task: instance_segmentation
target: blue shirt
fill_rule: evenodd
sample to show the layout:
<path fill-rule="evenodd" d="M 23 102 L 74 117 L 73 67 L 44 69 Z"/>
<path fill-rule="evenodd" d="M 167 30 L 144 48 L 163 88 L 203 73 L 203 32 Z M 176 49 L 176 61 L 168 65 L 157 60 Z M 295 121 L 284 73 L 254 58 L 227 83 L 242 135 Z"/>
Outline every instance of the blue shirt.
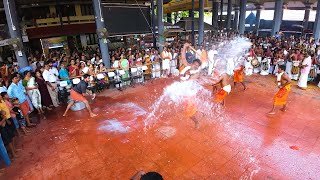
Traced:
<path fill-rule="evenodd" d="M 22 86 L 22 82 L 21 80 L 17 83 L 19 84 L 11 83 L 11 84 L 8 89 L 8 92 L 7 92 L 10 98 L 18 98 L 20 103 L 24 103 L 22 102 L 26 101 L 25 89 L 23 85 Z"/>
<path fill-rule="evenodd" d="M 60 78 L 64 79 L 68 79 L 69 78 L 69 74 L 67 70 L 65 68 L 61 68 L 59 72 L 59 74 Z"/>

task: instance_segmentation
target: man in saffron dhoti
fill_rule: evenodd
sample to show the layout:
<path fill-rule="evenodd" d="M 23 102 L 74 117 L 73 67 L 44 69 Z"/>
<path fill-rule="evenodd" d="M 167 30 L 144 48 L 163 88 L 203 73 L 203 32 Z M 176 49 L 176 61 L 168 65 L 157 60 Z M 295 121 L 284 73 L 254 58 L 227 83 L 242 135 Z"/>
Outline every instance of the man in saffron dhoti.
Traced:
<path fill-rule="evenodd" d="M 216 85 L 220 84 L 221 88 L 222 87 L 217 93 L 215 96 L 215 102 L 222 104 L 225 108 L 225 99 L 227 95 L 231 92 L 231 85 L 229 83 L 229 79 L 230 79 L 227 73 L 223 72 L 218 72 L 220 71 L 216 70 L 214 72 L 214 80 L 213 84 Z"/>
<path fill-rule="evenodd" d="M 247 89 L 246 85 L 244 83 L 243 77 L 244 71 L 244 67 L 242 64 L 239 69 L 235 69 L 234 72 L 234 89 L 237 83 L 241 83 L 243 86 L 245 91 Z"/>
<path fill-rule="evenodd" d="M 198 79 L 200 74 L 201 62 L 199 59 L 195 59 L 191 65 L 187 62 L 186 55 L 186 51 L 190 44 L 186 43 L 185 43 L 183 48 L 181 52 L 181 60 L 183 64 L 183 67 L 180 72 L 181 77 L 182 78 L 180 79 L 185 81 L 190 79 L 193 80 Z M 196 95 L 192 95 L 194 96 L 186 96 L 183 101 L 184 115 L 188 118 L 195 122 L 195 128 L 198 129 L 199 127 L 199 122 L 197 118 L 198 115 L 196 114 L 199 114 L 197 110 L 197 106 L 195 102 Z"/>
<path fill-rule="evenodd" d="M 291 88 L 291 80 L 285 71 L 285 65 L 281 65 L 278 67 L 278 71 L 277 80 L 279 90 L 278 91 L 275 95 L 273 101 L 273 106 L 272 110 L 267 114 L 272 115 L 274 115 L 276 106 L 283 106 L 281 110 L 281 111 L 285 112 L 286 111 L 287 99 L 288 96 Z"/>

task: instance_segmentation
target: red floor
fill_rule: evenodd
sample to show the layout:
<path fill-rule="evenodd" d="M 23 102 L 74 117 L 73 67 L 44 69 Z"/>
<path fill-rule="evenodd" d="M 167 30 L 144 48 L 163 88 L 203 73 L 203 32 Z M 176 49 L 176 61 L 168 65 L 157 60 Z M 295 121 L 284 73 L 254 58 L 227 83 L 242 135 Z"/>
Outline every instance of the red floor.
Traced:
<path fill-rule="evenodd" d="M 21 156 L 14 160 L 11 166 L 6 169 L 0 179 L 124 179 L 128 179 L 139 170 L 160 172 L 167 179 L 319 179 L 320 175 L 320 104 L 320 91 L 314 85 L 306 91 L 299 90 L 294 86 L 289 96 L 288 109 L 286 113 L 277 111 L 277 115 L 271 116 L 265 115 L 271 108 L 273 94 L 277 91 L 273 77 L 252 76 L 246 79 L 249 89 L 244 92 L 239 85 L 227 98 L 227 107 L 224 114 L 211 121 L 200 121 L 200 129 L 195 131 L 193 121 L 183 118 L 177 111 L 162 116 L 157 124 L 147 131 L 143 130 L 142 122 L 147 116 L 148 108 L 162 93 L 163 88 L 166 84 L 170 84 L 173 80 L 162 80 L 148 81 L 146 85 L 133 88 L 128 88 L 122 92 L 114 90 L 108 90 L 104 92 L 106 97 L 99 97 L 92 104 L 94 111 L 100 115 L 94 119 L 89 119 L 87 111 L 75 112 L 70 112 L 67 118 L 62 117 L 62 109 L 48 115 L 48 120 L 43 120 L 33 131 L 31 135 L 18 139 L 18 147 L 23 150 L 17 154 Z M 121 129 L 125 132 L 118 133 L 107 132 L 100 129 L 104 121 L 116 119 L 126 126 Z"/>

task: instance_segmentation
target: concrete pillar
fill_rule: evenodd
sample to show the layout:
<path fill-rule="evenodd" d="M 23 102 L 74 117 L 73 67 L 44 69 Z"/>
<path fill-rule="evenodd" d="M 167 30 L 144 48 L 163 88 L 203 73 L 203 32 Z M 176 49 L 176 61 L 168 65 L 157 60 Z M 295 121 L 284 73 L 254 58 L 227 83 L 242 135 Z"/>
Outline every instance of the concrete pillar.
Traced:
<path fill-rule="evenodd" d="M 199 35 L 198 40 L 198 44 L 202 44 L 204 40 L 204 0 L 199 0 L 199 23 L 198 21 L 199 27 L 198 31 Z"/>
<path fill-rule="evenodd" d="M 262 5 L 256 5 L 256 10 L 257 14 L 256 12 L 255 27 L 255 31 L 256 35 L 258 35 L 260 23 L 260 19 L 261 13 Z"/>
<path fill-rule="evenodd" d="M 313 34 L 314 38 L 316 41 L 317 43 L 320 38 L 320 0 L 317 1 L 317 5 L 316 16 L 315 21 Z"/>
<path fill-rule="evenodd" d="M 234 15 L 233 28 L 234 31 L 238 31 L 238 27 L 239 17 L 239 9 L 241 8 L 237 7 L 234 7 L 234 13 L 235 11 Z"/>
<path fill-rule="evenodd" d="M 155 30 L 156 32 L 155 28 L 156 24 L 155 19 L 155 7 L 154 0 L 150 0 L 151 6 L 151 20 L 152 26 L 153 42 L 153 47 L 156 48 L 156 35 Z"/>
<path fill-rule="evenodd" d="M 192 2 L 192 5 L 191 14 L 189 14 L 191 17 L 192 21 L 191 24 L 192 22 L 191 27 L 191 31 L 192 29 L 191 36 L 191 41 L 192 45 L 195 45 L 195 33 L 194 28 L 195 30 L 194 14 L 195 4 L 194 0 L 192 0 L 191 4 Z"/>
<path fill-rule="evenodd" d="M 228 0 L 227 13 L 227 17 L 226 28 L 228 32 L 231 28 L 231 21 L 232 13 L 231 15 L 232 11 L 232 0 Z"/>
<path fill-rule="evenodd" d="M 239 32 L 240 34 L 244 34 L 245 30 L 245 24 L 246 12 L 246 8 L 247 0 L 241 0 L 240 3 L 240 10 L 239 25 Z"/>
<path fill-rule="evenodd" d="M 93 6 L 95 14 L 95 18 L 96 26 L 97 29 L 101 29 L 106 28 L 103 16 L 102 6 L 101 5 L 100 0 L 93 0 Z M 105 39 L 99 38 L 99 42 L 100 50 L 102 57 L 103 62 L 107 68 L 110 68 L 110 59 L 109 55 L 108 48 L 107 40 Z"/>
<path fill-rule="evenodd" d="M 167 16 L 167 22 L 171 24 L 172 24 L 172 22 L 171 13 L 167 13 L 166 18 Z"/>
<path fill-rule="evenodd" d="M 10 35 L 11 38 L 16 38 L 20 39 L 20 43 L 18 43 L 22 46 L 17 50 L 15 50 L 15 53 L 19 67 L 22 68 L 28 66 L 28 63 L 25 52 L 24 51 L 21 33 L 20 31 L 20 27 L 17 18 L 17 12 L 15 4 L 15 1 L 7 0 L 3 0 L 4 9 L 5 9 L 6 18 Z"/>
<path fill-rule="evenodd" d="M 281 23 L 283 14 L 283 4 L 284 0 L 276 0 L 275 3 L 274 14 L 273 23 L 272 27 L 271 36 L 275 36 L 277 32 L 281 31 L 280 30 Z"/>
<path fill-rule="evenodd" d="M 218 18 L 219 6 L 219 2 L 215 0 L 212 0 L 212 25 L 214 28 L 218 28 Z"/>
<path fill-rule="evenodd" d="M 312 8 L 310 3 L 306 3 L 305 6 L 305 11 L 303 23 L 304 30 L 307 29 L 308 29 L 309 19 L 311 8 Z"/>
<path fill-rule="evenodd" d="M 223 29 L 223 20 L 222 22 L 223 16 L 223 2 L 225 1 L 221 0 L 220 5 L 220 22 L 219 26 L 220 24 L 220 29 L 224 30 Z"/>
<path fill-rule="evenodd" d="M 158 36 L 159 48 L 159 52 L 162 53 L 165 42 L 164 31 L 163 14 L 163 0 L 157 0 L 157 12 L 158 28 Z"/>

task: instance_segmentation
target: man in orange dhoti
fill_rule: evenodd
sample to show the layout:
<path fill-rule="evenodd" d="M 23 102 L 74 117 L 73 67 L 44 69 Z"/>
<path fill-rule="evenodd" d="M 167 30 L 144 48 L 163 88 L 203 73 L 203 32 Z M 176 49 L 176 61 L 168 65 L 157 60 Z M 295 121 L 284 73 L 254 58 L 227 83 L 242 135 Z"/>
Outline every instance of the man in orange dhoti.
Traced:
<path fill-rule="evenodd" d="M 244 81 L 243 78 L 244 70 L 244 66 L 242 65 L 241 64 L 240 69 L 238 69 L 234 70 L 234 87 L 235 89 L 236 83 L 241 83 L 243 86 L 245 91 L 247 88 L 243 81 Z"/>
<path fill-rule="evenodd" d="M 186 59 L 186 51 L 190 44 L 186 43 L 183 48 L 181 52 L 181 60 L 183 64 L 184 68 L 180 70 L 181 80 L 190 80 L 188 79 L 194 80 L 199 78 L 199 77 L 201 62 L 199 59 L 195 59 L 191 65 L 189 64 L 188 63 Z M 194 100 L 197 97 L 193 96 L 186 96 L 183 103 L 184 113 L 186 117 L 191 119 L 195 124 L 195 128 L 198 129 L 199 127 L 199 122 L 196 117 L 197 117 L 198 112 L 197 110 L 197 106 Z"/>
<path fill-rule="evenodd" d="M 225 106 L 225 99 L 227 95 L 231 92 L 231 86 L 228 81 L 229 81 L 229 76 L 225 73 L 223 73 L 218 76 L 220 77 L 214 80 L 214 85 L 220 84 L 221 88 L 222 87 L 217 93 L 215 96 L 215 102 L 220 103 L 224 106 Z M 215 75 L 219 72 L 215 71 L 214 73 Z"/>
<path fill-rule="evenodd" d="M 275 114 L 275 107 L 278 106 L 282 106 L 284 107 L 280 110 L 284 112 L 286 111 L 287 98 L 289 94 L 291 87 L 291 80 L 287 74 L 285 72 L 285 65 L 282 65 L 278 67 L 278 71 L 277 80 L 279 89 L 277 93 L 275 94 L 274 98 L 273 107 L 271 111 L 267 114 L 271 115 Z"/>

